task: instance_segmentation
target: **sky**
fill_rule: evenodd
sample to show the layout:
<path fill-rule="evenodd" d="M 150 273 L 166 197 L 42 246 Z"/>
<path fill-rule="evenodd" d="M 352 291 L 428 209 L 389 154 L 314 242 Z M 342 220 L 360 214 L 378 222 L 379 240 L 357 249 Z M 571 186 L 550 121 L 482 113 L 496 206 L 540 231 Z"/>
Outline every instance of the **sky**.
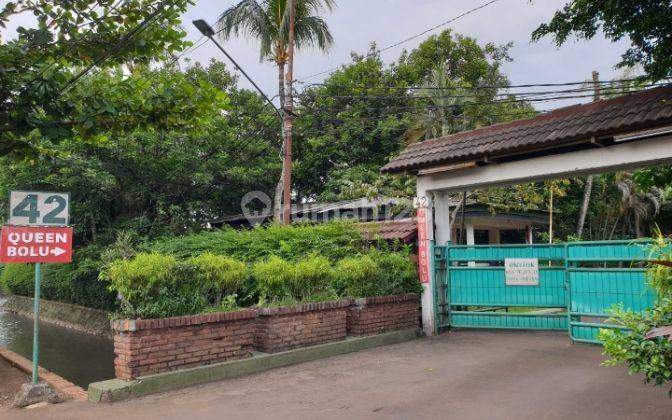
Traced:
<path fill-rule="evenodd" d="M 572 39 L 558 49 L 549 38 L 531 43 L 531 33 L 540 23 L 547 22 L 567 0 L 500 0 L 490 5 L 426 35 L 383 53 L 382 58 L 388 63 L 397 59 L 403 49 L 411 50 L 430 35 L 447 28 L 476 39 L 483 44 L 489 42 L 504 44 L 512 41 L 514 45 L 510 51 L 513 61 L 502 68 L 513 84 L 584 81 L 590 79 L 592 70 L 597 70 L 602 80 L 622 78 L 622 70 L 614 68 L 630 44 L 625 40 L 614 44 L 600 35 L 589 41 Z M 295 78 L 299 79 L 350 62 L 351 52 L 366 53 L 372 40 L 380 47 L 390 45 L 437 25 L 486 2 L 485 0 L 337 0 L 337 8 L 324 16 L 334 37 L 334 46 L 327 54 L 309 50 L 297 53 L 294 66 Z M 277 72 L 271 62 L 259 63 L 258 44 L 247 39 L 231 39 L 223 42 L 224 47 L 270 96 L 277 94 Z M 197 41 L 201 34 L 189 23 L 196 19 L 204 19 L 213 24 L 220 13 L 232 4 L 234 0 L 199 0 L 183 16 L 189 39 Z M 209 42 L 188 55 L 191 60 L 206 61 L 213 57 L 222 58 L 221 53 Z M 548 109 L 582 101 L 574 99 L 567 102 L 543 103 L 538 106 Z M 319 83 L 327 74 L 307 80 Z"/>
<path fill-rule="evenodd" d="M 547 22 L 556 10 L 562 7 L 568 0 L 499 0 L 490 5 L 426 35 L 383 53 L 382 57 L 388 63 L 394 61 L 404 49 L 411 50 L 428 36 L 447 28 L 476 39 L 483 44 L 490 42 L 498 44 L 514 42 L 510 54 L 514 61 L 505 65 L 503 70 L 513 84 L 572 82 L 590 79 L 592 70 L 597 70 L 602 80 L 622 78 L 622 71 L 614 68 L 629 45 L 627 39 L 612 44 L 600 34 L 590 41 L 571 39 L 561 47 L 556 47 L 550 38 L 531 43 L 531 33 L 540 23 Z M 338 7 L 324 15 L 334 38 L 334 45 L 327 54 L 312 50 L 298 51 L 295 60 L 295 78 L 301 80 L 306 76 L 350 62 L 350 52 L 367 53 L 371 41 L 382 47 L 390 45 L 426 30 L 486 2 L 486 0 L 336 0 Z M 258 43 L 242 38 L 223 41 L 223 46 L 251 76 L 270 97 L 277 95 L 277 71 L 271 62 L 259 62 Z M 203 38 L 191 22 L 197 19 L 204 19 L 214 25 L 218 15 L 236 0 L 197 0 L 183 16 L 184 26 L 188 33 L 188 39 L 196 42 Z M 227 62 L 221 52 L 210 42 L 206 43 L 184 56 L 181 60 L 208 62 L 212 57 Z M 30 24 L 29 16 L 20 15 L 9 24 L 7 33 L 10 37 L 17 26 Z M 581 98 L 538 106 L 547 109 L 580 102 Z M 306 81 L 319 83 L 327 74 Z M 241 86 L 252 88 L 250 84 L 241 78 Z M 0 0 L 1 6 L 7 0 Z"/>

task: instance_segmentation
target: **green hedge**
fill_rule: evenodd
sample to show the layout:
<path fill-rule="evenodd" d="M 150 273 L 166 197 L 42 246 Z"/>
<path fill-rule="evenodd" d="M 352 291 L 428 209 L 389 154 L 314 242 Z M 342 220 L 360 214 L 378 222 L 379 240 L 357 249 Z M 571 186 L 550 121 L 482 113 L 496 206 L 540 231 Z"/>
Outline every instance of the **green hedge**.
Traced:
<path fill-rule="evenodd" d="M 116 294 L 108 290 L 98 279 L 102 264 L 100 257 L 101 248 L 92 246 L 76 250 L 72 264 L 42 264 L 42 279 L 41 296 L 45 299 L 75 304 L 105 310 L 116 310 Z M 7 292 L 19 295 L 32 297 L 34 293 L 34 264 L 6 264 L 0 275 L 0 288 Z"/>
<path fill-rule="evenodd" d="M 208 253 L 186 260 L 179 260 L 175 256 L 155 253 L 138 255 L 131 260 L 118 260 L 109 265 L 101 276 L 110 283 L 110 290 L 117 292 L 123 297 L 119 316 L 149 318 L 185 315 L 214 310 L 227 310 L 252 304 L 267 305 L 283 305 L 336 299 L 340 297 L 362 297 L 421 292 L 415 268 L 407 253 L 373 251 L 368 253 L 342 259 L 333 264 L 327 257 L 312 255 L 296 261 L 289 261 L 273 255 L 249 265 L 231 258 Z M 245 298 L 238 294 L 247 286 L 249 293 Z"/>
<path fill-rule="evenodd" d="M 275 305 L 349 297 L 375 296 L 420 291 L 414 265 L 409 260 L 407 252 L 385 248 L 372 250 L 352 223 L 327 223 L 318 225 L 274 226 L 238 231 L 229 229 L 161 240 L 150 244 L 143 244 L 142 239 L 128 232 L 122 232 L 115 243 L 107 247 L 91 246 L 75 250 L 73 265 L 43 265 L 43 298 L 119 312 L 119 316 L 147 318 L 182 315 L 207 311 L 226 310 L 258 304 Z M 12 293 L 29 296 L 33 295 L 33 267 L 28 265 L 8 265 L 0 274 L 0 287 Z"/>
<path fill-rule="evenodd" d="M 287 227 L 275 225 L 246 230 L 238 230 L 228 229 L 206 232 L 200 234 L 160 240 L 149 246 L 149 252 L 173 255 L 181 259 L 193 257 L 206 252 L 229 256 L 250 263 L 273 256 L 277 256 L 287 260 L 299 260 L 311 254 L 320 255 L 334 261 L 365 251 L 368 245 L 354 224 L 334 222 L 316 225 L 295 225 Z"/>

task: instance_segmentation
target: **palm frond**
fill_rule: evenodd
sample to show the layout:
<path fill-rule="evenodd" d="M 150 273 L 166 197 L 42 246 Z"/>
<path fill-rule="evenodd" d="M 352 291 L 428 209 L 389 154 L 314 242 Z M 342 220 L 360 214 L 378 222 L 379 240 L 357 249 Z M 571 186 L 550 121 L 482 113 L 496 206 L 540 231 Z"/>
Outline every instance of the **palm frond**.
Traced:
<path fill-rule="evenodd" d="M 221 14 L 217 21 L 217 25 L 220 35 L 223 39 L 228 39 L 233 35 L 237 36 L 242 35 L 251 38 L 259 40 L 261 46 L 260 51 L 260 60 L 267 58 L 273 54 L 272 47 L 277 36 L 277 29 L 271 23 L 267 11 L 255 0 L 242 0 L 238 4 L 227 9 Z"/>

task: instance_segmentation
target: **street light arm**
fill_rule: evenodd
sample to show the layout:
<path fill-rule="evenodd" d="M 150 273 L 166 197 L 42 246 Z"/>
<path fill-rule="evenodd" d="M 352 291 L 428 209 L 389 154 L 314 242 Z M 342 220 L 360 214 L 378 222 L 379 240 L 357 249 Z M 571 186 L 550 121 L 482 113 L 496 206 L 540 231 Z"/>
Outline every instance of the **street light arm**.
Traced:
<path fill-rule="evenodd" d="M 203 20 L 196 20 L 192 22 L 200 32 L 211 40 L 218 48 L 233 64 L 255 88 L 266 101 L 273 107 L 281 121 L 283 121 L 283 114 L 273 103 L 254 81 L 217 41 L 214 37 L 215 32 L 207 22 Z"/>

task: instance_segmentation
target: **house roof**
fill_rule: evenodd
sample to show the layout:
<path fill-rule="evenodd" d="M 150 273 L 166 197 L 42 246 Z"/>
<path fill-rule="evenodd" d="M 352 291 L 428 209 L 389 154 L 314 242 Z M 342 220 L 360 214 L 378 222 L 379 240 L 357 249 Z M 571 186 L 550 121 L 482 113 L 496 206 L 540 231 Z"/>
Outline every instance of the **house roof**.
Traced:
<path fill-rule="evenodd" d="M 379 222 L 374 222 L 360 223 L 359 226 L 362 233 L 366 240 L 371 240 L 379 239 L 388 240 L 399 240 L 406 243 L 413 241 L 417 236 L 417 221 L 413 218 L 407 218 L 398 220 Z"/>
<path fill-rule="evenodd" d="M 366 240 L 374 240 L 378 239 L 389 240 L 399 240 L 405 243 L 413 242 L 417 236 L 417 220 L 414 218 L 404 218 L 399 220 L 382 221 L 362 222 L 357 225 Z M 535 226 L 548 224 L 546 212 L 542 211 L 512 212 L 504 212 L 492 213 L 486 207 L 480 206 L 467 206 L 465 212 L 465 217 L 469 219 L 479 218 L 484 219 L 491 219 L 495 222 L 504 219 L 518 220 Z"/>
<path fill-rule="evenodd" d="M 391 173 L 417 170 L 445 164 L 457 164 L 495 158 L 507 155 L 522 155 L 537 151 L 553 149 L 579 144 L 590 145 L 592 141 L 613 139 L 614 135 L 672 124 L 672 85 L 642 91 L 611 99 L 561 108 L 548 113 L 530 118 L 499 124 L 416 143 L 409 146 L 382 168 L 383 172 Z"/>

